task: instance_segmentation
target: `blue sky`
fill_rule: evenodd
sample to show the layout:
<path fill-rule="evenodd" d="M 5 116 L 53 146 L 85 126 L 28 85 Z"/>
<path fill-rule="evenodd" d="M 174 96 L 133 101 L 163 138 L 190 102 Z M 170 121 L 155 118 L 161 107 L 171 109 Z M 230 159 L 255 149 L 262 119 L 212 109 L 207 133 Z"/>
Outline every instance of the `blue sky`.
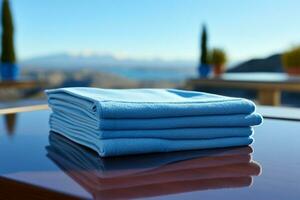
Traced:
<path fill-rule="evenodd" d="M 203 21 L 207 24 L 209 35 L 209 47 L 220 47 L 225 49 L 231 61 L 236 61 L 256 57 L 262 57 L 285 49 L 300 43 L 300 1 L 295 0 L 180 0 L 11 0 L 16 28 L 16 46 L 19 58 L 24 59 L 37 56 L 63 52 L 110 53 L 123 57 L 140 58 L 187 59 L 198 59 L 199 36 L 200 28 Z"/>

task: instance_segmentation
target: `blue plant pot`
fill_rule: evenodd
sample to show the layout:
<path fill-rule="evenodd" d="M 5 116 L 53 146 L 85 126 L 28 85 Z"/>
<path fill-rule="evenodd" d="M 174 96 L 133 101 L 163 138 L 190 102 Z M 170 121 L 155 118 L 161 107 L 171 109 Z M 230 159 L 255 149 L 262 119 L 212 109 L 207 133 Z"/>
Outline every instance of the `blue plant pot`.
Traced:
<path fill-rule="evenodd" d="M 200 77 L 208 77 L 211 72 L 211 66 L 207 64 L 201 64 L 198 68 L 198 70 Z"/>
<path fill-rule="evenodd" d="M 0 65 L 1 75 L 1 79 L 4 80 L 16 80 L 18 78 L 19 74 L 19 69 L 17 64 L 9 63 L 1 63 Z"/>

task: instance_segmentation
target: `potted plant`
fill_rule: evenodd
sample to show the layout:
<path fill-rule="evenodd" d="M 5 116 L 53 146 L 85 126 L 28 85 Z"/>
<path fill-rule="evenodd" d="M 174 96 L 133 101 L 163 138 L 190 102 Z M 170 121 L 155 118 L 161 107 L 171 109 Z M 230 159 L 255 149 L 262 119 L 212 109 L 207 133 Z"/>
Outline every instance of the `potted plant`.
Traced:
<path fill-rule="evenodd" d="M 199 65 L 198 69 L 200 77 L 208 77 L 211 71 L 211 67 L 209 61 L 209 54 L 207 46 L 207 33 L 205 25 L 203 25 L 202 30 L 201 39 L 201 43 L 200 45 L 201 49 L 201 53 Z"/>
<path fill-rule="evenodd" d="M 226 54 L 225 53 L 222 49 L 216 48 L 214 48 L 211 53 L 211 62 L 213 66 L 215 76 L 219 76 L 221 74 L 225 71 L 225 64 L 227 60 Z"/>
<path fill-rule="evenodd" d="M 14 80 L 17 78 L 18 74 L 18 67 L 16 64 L 16 58 L 15 54 L 14 45 L 13 32 L 14 34 L 13 22 L 9 4 L 9 0 L 3 0 L 2 3 L 2 36 L 1 51 L 2 49 L 1 56 L 1 78 L 4 80 Z"/>
<path fill-rule="evenodd" d="M 282 59 L 283 65 L 285 69 L 289 75 L 300 75 L 300 46 L 299 46 L 292 48 L 284 53 L 283 52 Z"/>

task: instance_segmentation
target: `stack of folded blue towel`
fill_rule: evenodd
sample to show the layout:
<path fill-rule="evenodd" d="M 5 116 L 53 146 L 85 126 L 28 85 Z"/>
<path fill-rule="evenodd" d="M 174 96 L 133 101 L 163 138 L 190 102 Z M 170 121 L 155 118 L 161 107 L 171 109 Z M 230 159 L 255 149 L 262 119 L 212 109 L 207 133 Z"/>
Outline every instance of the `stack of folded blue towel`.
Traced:
<path fill-rule="evenodd" d="M 254 141 L 251 137 L 253 131 L 252 126 L 262 123 L 262 118 L 259 114 L 255 113 L 255 105 L 250 101 L 245 99 L 228 97 L 200 92 L 178 90 L 174 89 L 108 89 L 86 88 L 62 88 L 60 89 L 47 90 L 48 102 L 53 111 L 50 118 L 50 124 L 51 130 L 60 134 L 78 143 L 93 149 L 98 152 L 101 156 L 112 156 L 158 152 L 214 148 L 249 145 Z"/>

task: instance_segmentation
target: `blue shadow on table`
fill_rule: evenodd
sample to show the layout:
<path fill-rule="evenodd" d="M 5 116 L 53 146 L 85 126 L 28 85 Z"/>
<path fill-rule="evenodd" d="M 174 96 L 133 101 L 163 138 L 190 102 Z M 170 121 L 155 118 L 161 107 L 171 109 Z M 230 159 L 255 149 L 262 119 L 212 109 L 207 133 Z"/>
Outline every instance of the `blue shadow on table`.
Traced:
<path fill-rule="evenodd" d="M 101 199 L 138 198 L 156 196 L 202 190 L 228 188 L 247 187 L 251 185 L 253 180 L 252 176 L 260 175 L 261 171 L 260 165 L 251 159 L 252 148 L 250 146 L 244 147 L 208 150 L 188 151 L 130 156 L 101 158 L 97 153 L 83 146 L 79 145 L 56 133 L 50 131 L 49 140 L 50 145 L 46 147 L 48 153 L 47 156 L 65 172 L 85 189 L 96 199 Z"/>

